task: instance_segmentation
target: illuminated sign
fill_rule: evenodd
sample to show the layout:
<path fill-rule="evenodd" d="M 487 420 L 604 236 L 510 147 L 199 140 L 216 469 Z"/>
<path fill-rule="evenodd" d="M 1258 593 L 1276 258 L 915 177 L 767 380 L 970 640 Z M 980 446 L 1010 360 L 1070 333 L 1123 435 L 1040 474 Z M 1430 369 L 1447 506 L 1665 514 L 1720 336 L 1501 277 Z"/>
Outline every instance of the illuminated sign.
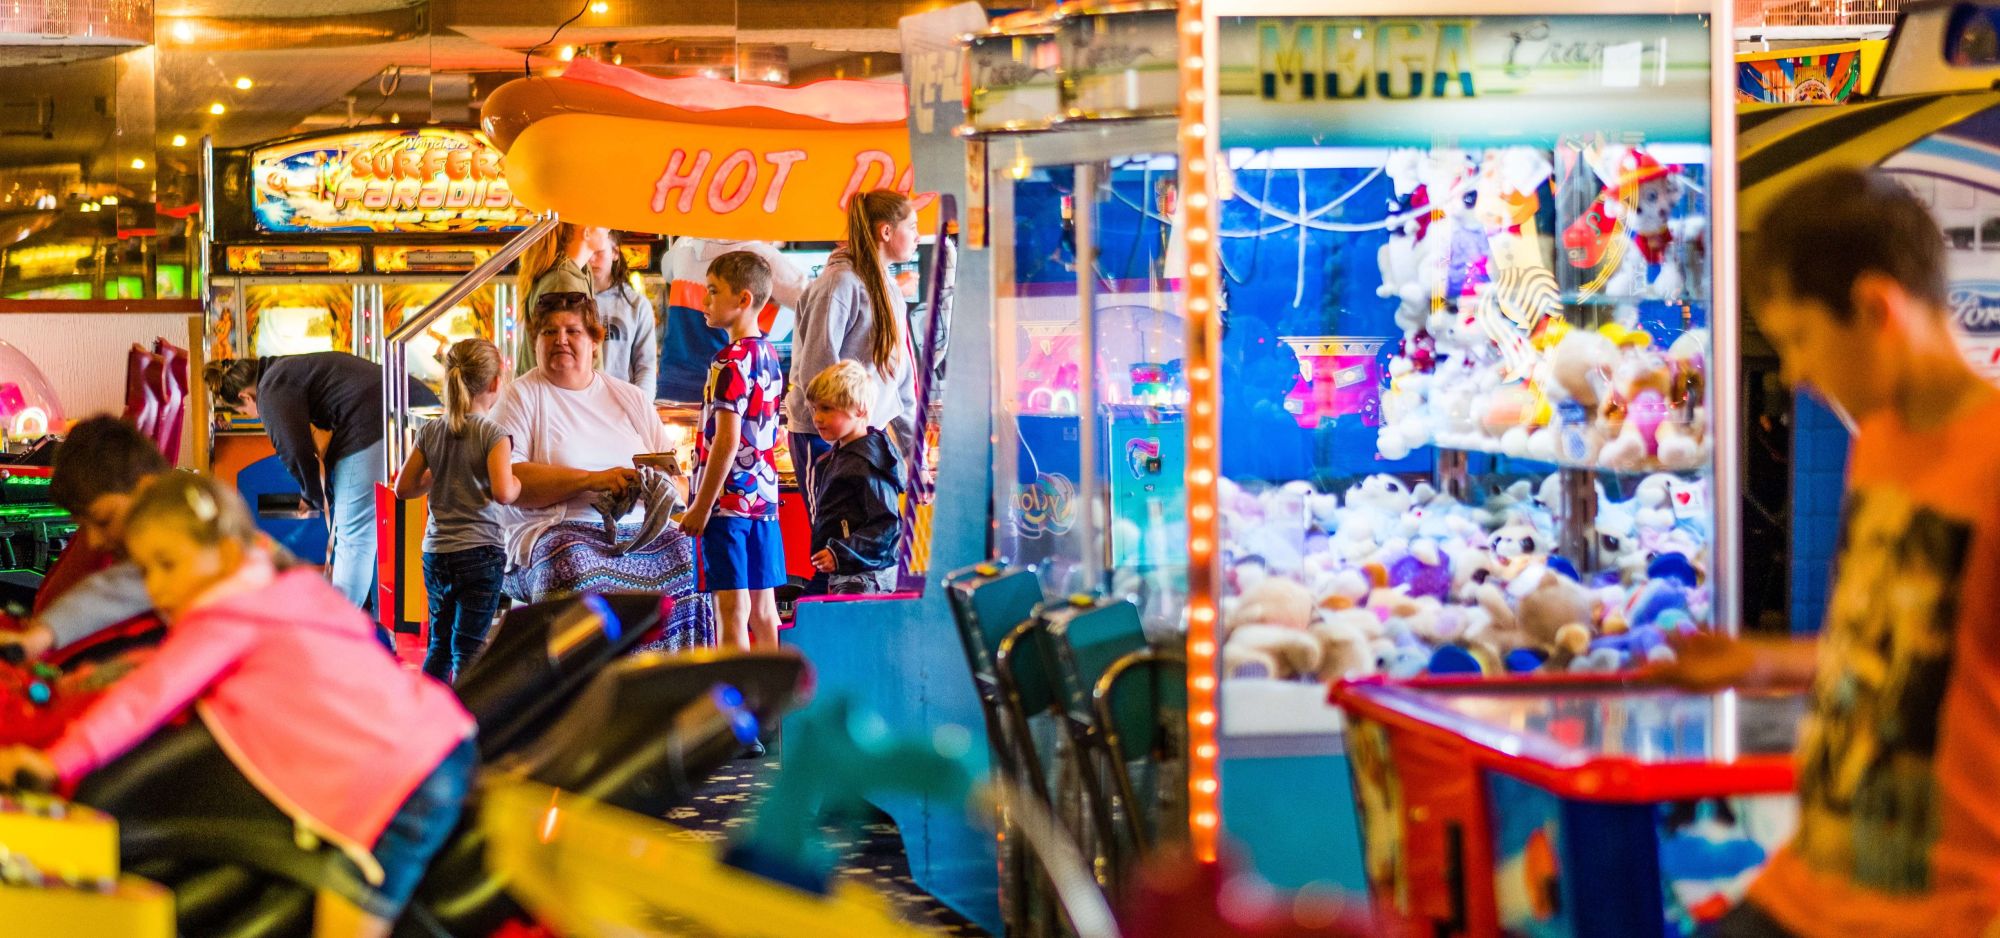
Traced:
<path fill-rule="evenodd" d="M 346 273 L 357 272 L 361 269 L 362 251 L 358 245 L 316 246 L 303 248 L 246 246 L 230 246 L 226 248 L 226 266 L 231 272 L 246 273 L 283 272 L 313 272 Z"/>
<path fill-rule="evenodd" d="M 470 270 L 497 254 L 497 248 L 477 246 L 399 246 L 377 246 L 373 248 L 373 264 L 376 271 L 382 273 L 424 272 L 429 271 L 463 271 Z"/>
<path fill-rule="evenodd" d="M 1948 307 L 1959 347 L 1974 368 L 1990 379 L 2000 376 L 2000 282 L 1984 280 L 1954 282 L 1949 286 Z"/>
<path fill-rule="evenodd" d="M 1229 146 L 1319 145 L 1329 121 L 1338 123 L 1347 146 L 1431 146 L 1445 127 L 1460 145 L 1520 143 L 1528 127 L 1556 133 L 1612 128 L 1655 142 L 1703 142 L 1710 134 L 1708 19 L 1698 15 L 1554 15 L 1550 16 L 1421 17 L 1399 16 L 1235 18 L 1223 20 L 1219 38 L 1219 93 L 1230 102 L 1221 115 Z"/>
<path fill-rule="evenodd" d="M 1267 21 L 1258 26 L 1261 95 L 1268 100 L 1297 100 L 1379 97 L 1389 99 L 1475 95 L 1468 21 Z"/>
<path fill-rule="evenodd" d="M 1874 66 L 1881 56 L 1885 42 L 1880 40 L 1739 55 L 1736 59 L 1738 79 L 1738 103 L 1836 103 L 1848 100 L 1857 91 L 1870 85 Z"/>
<path fill-rule="evenodd" d="M 914 179 L 904 128 L 779 130 L 705 125 L 577 112 L 544 118 L 525 129 L 509 148 L 506 165 L 525 204 L 555 210 L 582 223 L 705 238 L 761 238 L 773 240 L 836 240 L 844 237 L 846 203 L 853 194 L 886 187 L 909 193 Z M 588 171 L 579 171 L 577 140 L 591 140 L 595 158 Z M 934 199 L 934 193 L 915 197 L 921 211 Z"/>
<path fill-rule="evenodd" d="M 491 232 L 525 227 L 533 215 L 518 205 L 501 165 L 501 154 L 474 132 L 426 126 L 422 128 L 358 130 L 282 143 L 253 151 L 250 161 L 255 224 L 260 231 L 279 233 L 360 232 L 449 233 Z"/>

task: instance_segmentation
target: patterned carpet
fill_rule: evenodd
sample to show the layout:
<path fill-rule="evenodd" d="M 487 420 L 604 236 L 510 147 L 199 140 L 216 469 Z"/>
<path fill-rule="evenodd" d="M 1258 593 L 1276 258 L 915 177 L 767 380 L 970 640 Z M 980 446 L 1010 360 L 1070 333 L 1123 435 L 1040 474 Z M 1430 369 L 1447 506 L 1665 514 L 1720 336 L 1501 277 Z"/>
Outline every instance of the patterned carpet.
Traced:
<path fill-rule="evenodd" d="M 911 878 L 898 830 L 888 816 L 875 812 L 858 825 L 823 827 L 829 846 L 839 857 L 839 875 L 885 896 L 905 921 L 930 928 L 939 935 L 957 938 L 986 938 L 987 933 L 922 890 Z M 721 842 L 750 820 L 776 772 L 779 762 L 740 760 L 714 774 L 695 796 L 690 805 L 671 811 L 665 819 L 687 830 L 688 839 L 703 842 Z"/>

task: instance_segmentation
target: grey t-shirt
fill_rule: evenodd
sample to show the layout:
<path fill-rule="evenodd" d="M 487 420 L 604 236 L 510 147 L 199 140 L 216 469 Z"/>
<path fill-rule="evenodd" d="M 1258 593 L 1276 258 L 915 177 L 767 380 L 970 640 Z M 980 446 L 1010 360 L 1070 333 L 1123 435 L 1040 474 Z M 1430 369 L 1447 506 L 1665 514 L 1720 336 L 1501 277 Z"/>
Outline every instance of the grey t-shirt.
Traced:
<path fill-rule="evenodd" d="M 432 420 L 418 431 L 417 444 L 433 477 L 429 501 L 430 518 L 422 549 L 430 553 L 448 553 L 479 547 L 503 547 L 505 542 L 499 506 L 492 498 L 486 458 L 496 443 L 507 436 L 488 416 L 468 415 L 462 432 L 454 436 L 445 417 Z"/>

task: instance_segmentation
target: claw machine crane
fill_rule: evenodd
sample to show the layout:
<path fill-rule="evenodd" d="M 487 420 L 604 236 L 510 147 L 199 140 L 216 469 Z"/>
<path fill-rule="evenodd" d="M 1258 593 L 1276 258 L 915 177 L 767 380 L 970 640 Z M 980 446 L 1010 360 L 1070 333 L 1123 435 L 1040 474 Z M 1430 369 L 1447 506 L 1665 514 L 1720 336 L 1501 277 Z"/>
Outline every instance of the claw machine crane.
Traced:
<path fill-rule="evenodd" d="M 533 215 L 516 203 L 496 149 L 474 128 L 383 126 L 298 135 L 210 154 L 214 224 L 209 331 L 210 358 L 261 357 L 338 350 L 381 361 L 386 336 L 412 311 L 436 300 L 455 279 L 493 256 L 508 236 L 533 222 Z M 235 480 L 260 512 L 260 524 L 308 560 L 324 552 L 324 525 L 284 503 L 296 487 L 273 460 L 269 441 L 255 424 L 233 424 L 217 432 L 213 465 L 225 481 Z M 443 383 L 443 351 L 460 338 L 479 336 L 502 341 L 495 310 L 507 307 L 512 285 L 497 281 L 463 298 L 411 342 L 408 373 L 435 388 Z"/>
<path fill-rule="evenodd" d="M 1201 856 L 1235 840 L 1273 882 L 1362 884 L 1341 717 L 1325 700 L 1324 683 L 1354 677 L 1516 677 L 1619 670 L 1659 657 L 1673 632 L 1735 625 L 1738 563 L 1733 168 L 1729 13 L 1727 4 L 1419 2 L 1394 5 L 1186 0 L 1176 4 L 1069 4 L 1038 20 L 1004 20 L 968 41 L 972 163 L 984 165 L 996 284 L 995 543 L 1007 559 L 1036 563 L 1050 597 L 1082 588 L 1135 597 L 1152 632 L 1184 643 L 1188 662 L 1189 836 Z M 1134 398 L 1146 406 L 1172 486 L 1136 480 L 1117 422 Z M 1141 374 L 1116 351 L 1130 345 L 1170 366 Z M 1119 510 L 1135 486 L 1152 500 L 1143 519 Z M 1125 316 L 1126 305 L 1150 306 L 1152 319 Z"/>
<path fill-rule="evenodd" d="M 1665 656 L 1674 633 L 1737 625 L 1739 451 L 1734 249 L 1733 82 L 1729 4 L 1652 2 L 1536 5 L 1450 0 L 1382 6 L 1189 0 L 1180 6 L 1183 189 L 1188 243 L 1188 638 L 1193 832 L 1198 853 L 1219 837 L 1259 828 L 1260 767 L 1234 757 L 1268 733 L 1276 680 L 1501 678 L 1513 682 L 1628 669 Z M 1374 418 L 1294 431 L 1267 404 L 1292 377 L 1268 337 L 1306 333 L 1377 342 Z M 1353 727 L 1344 725 L 1341 747 L 1363 768 Z"/>

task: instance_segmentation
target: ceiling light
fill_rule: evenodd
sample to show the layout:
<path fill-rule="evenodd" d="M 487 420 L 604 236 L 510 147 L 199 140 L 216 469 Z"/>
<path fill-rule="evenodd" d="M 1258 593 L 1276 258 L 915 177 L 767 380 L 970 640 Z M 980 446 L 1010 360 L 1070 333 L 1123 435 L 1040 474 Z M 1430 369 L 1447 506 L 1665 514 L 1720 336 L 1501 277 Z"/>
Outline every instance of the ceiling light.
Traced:
<path fill-rule="evenodd" d="M 188 141 L 184 134 L 175 134 L 171 140 L 171 145 L 176 148 L 181 148 L 186 146 Z"/>
<path fill-rule="evenodd" d="M 209 114 L 218 116 L 223 115 L 226 111 L 225 105 L 219 102 L 214 102 L 209 107 Z"/>
<path fill-rule="evenodd" d="M 196 35 L 192 25 L 184 20 L 176 20 L 171 27 L 171 34 L 176 41 L 183 43 L 191 43 L 195 41 Z"/>
<path fill-rule="evenodd" d="M 131 162 L 131 168 L 135 170 L 142 170 L 146 168 L 147 164 L 145 159 L 141 157 L 134 157 Z"/>
<path fill-rule="evenodd" d="M 101 205 L 115 206 L 119 204 L 119 199 L 114 195 L 108 195 L 103 197 L 99 200 Z"/>
<path fill-rule="evenodd" d="M 253 86 L 253 80 L 246 76 L 237 78 L 234 83 L 234 87 L 238 90 L 245 91 L 251 90 Z"/>
<path fill-rule="evenodd" d="M 563 61 L 571 61 L 575 57 L 576 51 L 574 46 L 565 45 L 560 48 L 558 54 L 559 59 Z"/>
<path fill-rule="evenodd" d="M 602 15 L 608 13 L 609 9 L 609 4 L 603 0 L 597 0 L 590 5 L 590 11 L 595 14 Z"/>

